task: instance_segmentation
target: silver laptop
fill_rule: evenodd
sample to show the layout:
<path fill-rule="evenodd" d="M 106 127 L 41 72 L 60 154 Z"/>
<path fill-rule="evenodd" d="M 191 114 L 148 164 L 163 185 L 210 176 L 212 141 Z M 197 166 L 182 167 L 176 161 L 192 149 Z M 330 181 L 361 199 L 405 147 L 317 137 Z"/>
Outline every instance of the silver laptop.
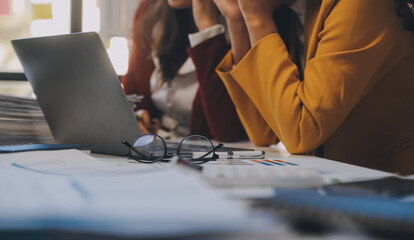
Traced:
<path fill-rule="evenodd" d="M 40 106 L 44 113 L 46 120 L 57 143 L 64 144 L 94 144 L 92 152 L 120 155 L 124 155 L 129 149 L 120 142 L 124 140 L 131 142 L 140 135 L 140 131 L 130 106 L 124 94 L 119 80 L 100 37 L 97 33 L 91 32 L 12 40 L 12 44 L 23 66 L 25 74 L 31 84 Z"/>

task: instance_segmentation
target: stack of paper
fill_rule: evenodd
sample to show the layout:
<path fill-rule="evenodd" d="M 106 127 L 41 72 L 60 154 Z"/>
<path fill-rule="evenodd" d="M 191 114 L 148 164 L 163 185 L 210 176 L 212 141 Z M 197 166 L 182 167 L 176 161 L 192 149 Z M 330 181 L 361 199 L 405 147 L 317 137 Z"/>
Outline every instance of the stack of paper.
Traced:
<path fill-rule="evenodd" d="M 206 233 L 251 231 L 262 228 L 264 224 L 261 219 L 251 215 L 247 206 L 226 199 L 220 194 L 206 185 L 199 177 L 198 173 L 175 165 L 140 164 L 116 165 L 93 158 L 79 150 L 64 150 L 60 151 L 43 151 L 7 154 L 0 162 L 0 192 L 5 193 L 0 198 L 0 231 L 31 230 L 60 230 L 118 235 L 151 237 L 184 235 Z M 272 229 L 276 227 L 272 222 Z"/>
<path fill-rule="evenodd" d="M 18 144 L 27 143 L 55 143 L 42 111 L 37 103 L 36 99 L 11 96 L 7 95 L 0 95 L 0 145 Z"/>

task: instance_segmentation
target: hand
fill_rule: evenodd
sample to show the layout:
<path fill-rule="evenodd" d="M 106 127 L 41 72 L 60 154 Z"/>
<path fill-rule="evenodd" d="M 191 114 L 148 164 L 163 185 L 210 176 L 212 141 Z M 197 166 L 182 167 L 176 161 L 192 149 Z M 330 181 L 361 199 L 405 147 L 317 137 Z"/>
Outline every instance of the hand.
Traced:
<path fill-rule="evenodd" d="M 134 112 L 134 113 L 137 117 L 137 121 L 140 129 L 143 134 L 147 134 L 151 133 L 156 134 L 160 127 L 160 123 L 159 120 L 155 118 L 151 119 L 150 115 L 148 111 L 143 109 L 141 109 L 139 110 Z"/>
<path fill-rule="evenodd" d="M 244 21 L 242 13 L 239 6 L 238 0 L 214 0 L 214 2 L 217 6 L 220 11 L 225 18 L 228 23 L 231 22 Z M 253 0 L 251 1 L 255 1 L 257 0 Z"/>
<path fill-rule="evenodd" d="M 267 36 L 273 33 L 277 33 L 278 31 L 277 27 L 273 19 L 273 14 L 276 9 L 279 8 L 282 3 L 290 3 L 295 0 L 238 0 L 240 8 L 242 13 L 249 33 L 250 41 L 251 45 L 255 45 L 258 41 Z"/>
<path fill-rule="evenodd" d="M 249 36 L 247 28 L 242 13 L 240 9 L 238 0 L 213 0 L 222 14 L 226 20 L 229 34 L 231 43 L 234 64 L 237 64 L 251 48 Z"/>
<path fill-rule="evenodd" d="M 194 20 L 197 27 L 199 31 L 201 31 L 205 29 L 215 25 L 219 23 L 218 18 L 218 10 L 214 3 L 213 4 L 213 0 L 192 0 L 192 7 Z"/>
<path fill-rule="evenodd" d="M 291 2 L 291 0 L 238 0 L 242 14 L 246 20 L 247 21 L 254 19 L 267 18 L 273 18 L 273 13 L 282 3 L 287 2 Z"/>

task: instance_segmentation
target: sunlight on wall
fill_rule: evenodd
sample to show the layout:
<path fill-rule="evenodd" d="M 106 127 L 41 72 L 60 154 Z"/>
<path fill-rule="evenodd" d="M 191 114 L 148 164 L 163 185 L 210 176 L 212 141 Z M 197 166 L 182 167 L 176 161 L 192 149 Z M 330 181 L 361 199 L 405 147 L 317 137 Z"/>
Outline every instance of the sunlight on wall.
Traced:
<path fill-rule="evenodd" d="M 54 0 L 31 0 L 32 14 L 31 32 L 32 36 L 40 36 L 60 34 L 68 33 L 70 29 L 70 1 Z"/>
<path fill-rule="evenodd" d="M 12 9 L 14 13 L 22 13 L 25 9 L 25 0 L 15 0 L 13 1 L 12 2 Z"/>
<path fill-rule="evenodd" d="M 45 36 L 49 35 L 66 34 L 70 32 L 71 14 L 71 0 L 0 0 L 0 72 L 22 72 L 23 70 L 19 61 L 13 50 L 11 43 L 11 39 Z M 139 0 L 127 0 L 123 1 L 105 0 L 83 0 L 82 26 L 82 30 L 86 32 L 94 31 L 99 33 L 108 49 L 108 53 L 113 63 L 118 75 L 122 75 L 126 73 L 128 65 L 129 55 L 128 46 L 126 37 L 129 37 L 134 13 Z M 129 23 L 121 28 L 123 21 Z"/>
<path fill-rule="evenodd" d="M 92 31 L 99 32 L 100 30 L 100 10 L 98 4 L 99 3 L 95 0 L 94 1 L 90 0 L 86 1 L 84 0 L 83 3 L 83 9 L 82 20 L 83 18 L 82 28 L 84 32 Z"/>
<path fill-rule="evenodd" d="M 112 37 L 110 40 L 110 46 L 108 49 L 108 54 L 111 60 L 118 75 L 124 75 L 127 71 L 128 65 L 129 53 L 127 39 L 123 37 Z"/>

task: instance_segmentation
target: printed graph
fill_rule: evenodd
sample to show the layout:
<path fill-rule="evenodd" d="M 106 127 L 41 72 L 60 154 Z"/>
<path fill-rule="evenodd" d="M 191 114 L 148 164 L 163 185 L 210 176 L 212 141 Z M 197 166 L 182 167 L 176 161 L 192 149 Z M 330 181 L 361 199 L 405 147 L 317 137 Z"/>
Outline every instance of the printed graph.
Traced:
<path fill-rule="evenodd" d="M 275 159 L 267 160 L 269 159 L 257 160 L 259 159 L 255 159 L 250 161 L 263 165 L 270 166 L 299 166 L 299 164 L 283 160 Z"/>

